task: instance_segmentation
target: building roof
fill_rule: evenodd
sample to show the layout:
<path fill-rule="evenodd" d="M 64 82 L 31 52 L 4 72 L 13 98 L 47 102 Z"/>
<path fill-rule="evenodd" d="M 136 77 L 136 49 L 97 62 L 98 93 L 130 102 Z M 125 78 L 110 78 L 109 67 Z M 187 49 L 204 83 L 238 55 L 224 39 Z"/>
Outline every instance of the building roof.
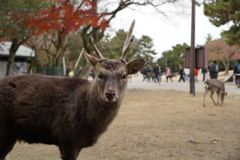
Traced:
<path fill-rule="evenodd" d="M 35 51 L 29 48 L 22 45 L 21 44 L 17 51 L 15 55 L 15 56 L 24 57 L 34 57 L 35 55 Z M 0 42 L 0 57 L 1 55 L 6 56 L 10 55 L 9 54 L 9 52 L 12 42 Z"/>

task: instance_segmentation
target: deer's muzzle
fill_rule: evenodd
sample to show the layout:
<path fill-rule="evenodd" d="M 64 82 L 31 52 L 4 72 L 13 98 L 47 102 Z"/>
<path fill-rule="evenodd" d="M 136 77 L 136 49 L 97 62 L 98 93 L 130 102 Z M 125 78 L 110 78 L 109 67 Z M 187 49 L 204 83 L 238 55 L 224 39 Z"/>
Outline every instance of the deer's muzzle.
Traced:
<path fill-rule="evenodd" d="M 113 103 L 111 102 L 116 102 L 118 99 L 117 91 L 113 89 L 109 89 L 105 91 L 104 96 L 105 101 L 108 102 Z"/>
<path fill-rule="evenodd" d="M 107 91 L 106 94 L 106 98 L 110 100 L 112 100 L 113 99 L 115 95 L 115 91 Z"/>

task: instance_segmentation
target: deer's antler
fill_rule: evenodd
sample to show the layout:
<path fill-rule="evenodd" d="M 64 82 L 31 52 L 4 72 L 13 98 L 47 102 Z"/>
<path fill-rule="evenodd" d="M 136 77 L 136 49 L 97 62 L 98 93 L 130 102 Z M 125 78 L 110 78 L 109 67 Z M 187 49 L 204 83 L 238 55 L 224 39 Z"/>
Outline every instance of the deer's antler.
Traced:
<path fill-rule="evenodd" d="M 133 42 L 134 36 L 132 34 L 135 23 L 135 21 L 134 19 L 130 27 L 126 40 L 125 40 L 123 48 L 121 57 L 119 59 L 123 60 L 125 63 L 126 59 L 126 54 L 128 51 L 130 47 L 132 42 Z"/>
<path fill-rule="evenodd" d="M 91 41 L 92 42 L 95 52 L 100 59 L 99 60 L 101 61 L 106 59 L 102 56 L 102 55 L 100 51 L 98 49 L 93 38 L 92 36 Z"/>

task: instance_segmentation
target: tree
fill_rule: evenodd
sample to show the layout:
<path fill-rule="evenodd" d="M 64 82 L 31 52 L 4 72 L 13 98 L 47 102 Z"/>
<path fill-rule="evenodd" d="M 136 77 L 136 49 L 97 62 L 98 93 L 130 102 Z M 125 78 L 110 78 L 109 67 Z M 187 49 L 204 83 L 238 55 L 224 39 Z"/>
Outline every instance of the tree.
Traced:
<path fill-rule="evenodd" d="M 205 46 L 208 48 L 209 52 L 209 60 L 217 60 L 221 61 L 224 66 L 225 70 L 225 74 L 228 74 L 230 61 L 231 60 L 236 56 L 239 55 L 240 46 L 236 45 L 231 46 L 226 43 L 224 38 L 222 38 L 217 40 L 216 40 L 209 43 Z"/>
<path fill-rule="evenodd" d="M 150 37 L 145 35 L 142 35 L 139 40 L 138 38 L 136 41 L 136 48 L 137 48 L 135 52 L 134 51 L 134 56 L 139 58 L 141 57 L 145 59 L 146 60 L 146 64 L 149 65 L 154 66 L 153 62 L 154 56 L 155 54 L 156 56 L 157 52 L 151 48 L 154 46 L 153 41 L 154 40 Z"/>
<path fill-rule="evenodd" d="M 179 69 L 179 65 L 184 66 L 185 52 L 186 48 L 190 47 L 185 43 L 181 44 L 177 44 L 174 46 L 172 46 L 172 50 L 170 50 L 163 52 L 161 58 L 160 57 L 157 61 L 162 67 L 163 71 L 165 71 L 167 67 L 170 67 L 173 72 L 177 72 Z"/>
<path fill-rule="evenodd" d="M 95 1 L 96 7 L 96 12 L 99 12 L 104 11 L 106 15 L 105 19 L 107 24 L 111 25 L 111 22 L 122 10 L 127 9 L 141 10 L 141 7 L 151 7 L 151 10 L 155 11 L 159 17 L 161 15 L 167 18 L 168 14 L 173 14 L 176 16 L 185 15 L 186 13 L 186 8 L 187 4 L 184 1 L 180 0 L 160 0 L 156 1 L 142 0 L 111 0 L 111 2 L 106 0 L 102 0 L 98 1 L 97 0 L 93 0 L 94 3 Z M 81 35 L 83 39 L 83 45 L 87 52 L 91 54 L 93 51 L 90 38 L 93 36 L 97 44 L 104 36 L 105 30 L 98 27 L 93 27 L 88 25 L 83 28 Z M 164 10 L 164 6 L 168 6 L 168 11 Z M 87 74 L 86 70 L 80 74 Z M 90 69 L 88 68 L 85 69 L 88 70 Z"/>
<path fill-rule="evenodd" d="M 0 13 L 0 40 L 3 41 L 11 41 L 12 43 L 9 53 L 9 57 L 7 66 L 6 75 L 10 75 L 12 71 L 12 65 L 14 60 L 15 54 L 19 47 L 21 45 L 27 41 L 32 35 L 31 29 L 26 26 L 26 21 L 30 18 L 28 17 L 32 17 L 36 14 L 42 9 L 48 6 L 50 1 L 46 0 L 36 0 L 32 1 L 26 0 L 9 0 L 11 1 L 6 1 L 2 3 L 1 2 Z"/>
<path fill-rule="evenodd" d="M 236 45 L 236 44 L 240 45 L 240 1 L 238 0 L 204 0 L 204 14 L 209 17 L 209 21 L 214 25 L 218 27 L 222 25 L 228 24 L 231 25 L 230 29 L 222 32 L 222 36 L 223 36 L 227 38 L 226 41 L 229 45 Z"/>
<path fill-rule="evenodd" d="M 105 13 L 99 13 L 99 14 L 95 12 L 95 3 L 90 0 L 83 0 L 78 3 L 76 1 L 68 0 L 38 0 L 34 1 L 24 0 L 11 0 L 4 3 L 5 6 L 0 7 L 1 20 L 0 31 L 0 36 L 1 40 L 6 39 L 13 42 L 10 51 L 10 55 L 8 63 L 7 75 L 11 74 L 11 67 L 14 59 L 15 53 L 20 45 L 26 42 L 29 38 L 37 35 L 44 34 L 48 33 L 53 35 L 51 41 L 55 48 L 55 52 L 53 62 L 54 66 L 61 66 L 61 59 L 68 46 L 66 42 L 66 37 L 69 32 L 72 31 L 78 30 L 81 26 L 86 25 L 97 27 L 101 29 L 107 27 L 106 21 L 104 19 Z"/>
<path fill-rule="evenodd" d="M 154 55 L 158 54 L 152 48 L 154 44 L 153 45 L 153 40 L 149 36 L 143 35 L 139 38 L 139 39 L 135 37 L 135 39 L 128 54 L 127 61 L 130 61 L 136 58 L 140 58 L 140 57 L 145 59 L 147 64 L 151 66 L 153 65 L 153 61 Z M 122 51 L 123 44 L 126 38 L 127 34 L 128 33 L 121 29 L 117 31 L 115 36 L 112 38 L 111 39 L 109 35 L 104 36 L 104 37 L 99 43 L 99 49 L 100 49 L 103 56 L 110 59 L 117 59 Z"/>
<path fill-rule="evenodd" d="M 213 41 L 213 37 L 209 34 L 211 33 L 209 33 L 206 38 L 206 42 L 205 44 L 206 46 L 209 42 Z"/>
<path fill-rule="evenodd" d="M 100 50 L 104 57 L 111 59 L 115 59 L 119 58 L 119 56 L 122 51 L 123 44 L 127 36 L 127 32 L 126 32 L 122 29 L 121 29 L 116 32 L 114 37 L 110 38 L 110 35 L 105 35 L 101 41 L 100 39 L 99 46 L 98 44 Z M 132 54 L 132 49 L 131 49 L 128 54 L 128 55 Z M 128 62 L 128 59 L 127 60 Z"/>
<path fill-rule="evenodd" d="M 52 42 L 55 47 L 56 51 L 54 55 L 53 66 L 61 66 L 62 57 L 66 51 L 68 47 L 68 43 L 67 38 L 69 32 L 78 30 L 84 25 L 95 27 L 102 29 L 106 28 L 107 26 L 105 19 L 103 17 L 107 14 L 103 13 L 96 13 L 96 0 L 83 0 L 79 2 L 68 0 L 57 0 L 55 4 L 51 8 L 41 11 L 42 14 L 35 18 L 30 20 L 32 25 L 36 27 L 37 25 L 38 30 L 50 33 L 55 37 Z"/>

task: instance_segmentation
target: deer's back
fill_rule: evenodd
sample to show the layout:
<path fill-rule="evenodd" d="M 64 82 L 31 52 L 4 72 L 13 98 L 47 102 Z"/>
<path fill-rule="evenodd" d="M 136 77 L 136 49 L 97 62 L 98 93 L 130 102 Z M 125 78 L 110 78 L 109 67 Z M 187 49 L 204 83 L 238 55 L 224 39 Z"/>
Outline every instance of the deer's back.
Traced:
<path fill-rule="evenodd" d="M 55 143 L 54 137 L 54 133 L 62 131 L 66 129 L 62 127 L 69 127 L 65 124 L 70 121 L 73 116 L 73 111 L 76 106 L 77 101 L 76 97 L 80 95 L 76 94 L 82 89 L 84 91 L 88 87 L 89 81 L 78 78 L 65 78 L 55 77 L 40 75 L 24 75 L 22 76 L 10 76 L 5 78 L 0 81 L 0 122 L 2 126 L 6 124 L 5 128 L 10 128 L 14 132 L 18 134 L 17 137 L 31 143 L 32 142 L 43 142 L 49 144 Z M 31 139 L 32 136 L 35 139 Z"/>
<path fill-rule="evenodd" d="M 208 79 L 205 83 L 205 88 L 209 90 L 216 91 L 222 91 L 224 94 L 225 90 L 225 86 L 224 83 L 216 79 Z"/>

